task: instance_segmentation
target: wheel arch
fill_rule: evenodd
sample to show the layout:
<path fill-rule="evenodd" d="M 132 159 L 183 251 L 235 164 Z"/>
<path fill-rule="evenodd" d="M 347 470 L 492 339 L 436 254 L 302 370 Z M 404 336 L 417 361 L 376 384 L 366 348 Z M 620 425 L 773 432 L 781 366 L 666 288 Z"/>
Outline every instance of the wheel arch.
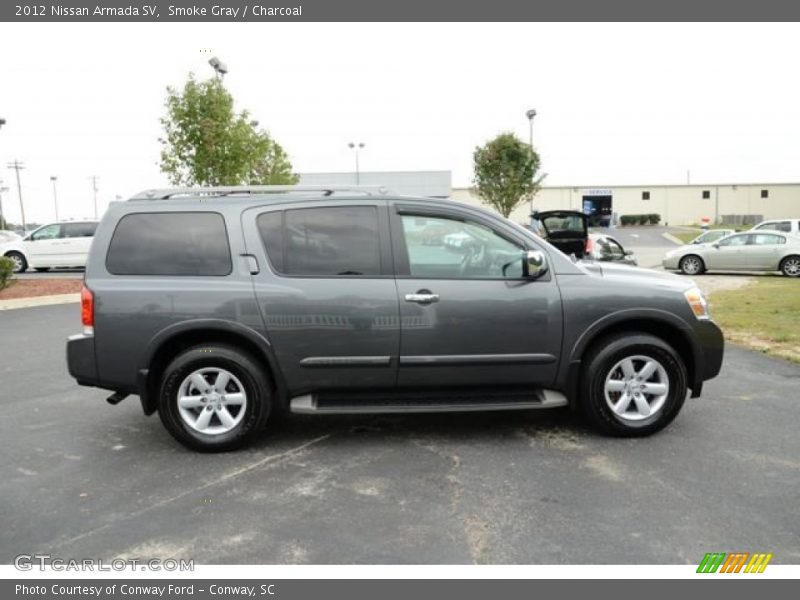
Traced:
<path fill-rule="evenodd" d="M 627 332 L 631 333 L 636 332 L 647 333 L 663 340 L 674 348 L 683 361 L 688 374 L 689 386 L 692 390 L 692 397 L 699 395 L 702 384 L 702 353 L 698 344 L 693 338 L 690 326 L 674 314 L 664 311 L 652 309 L 630 309 L 616 312 L 597 321 L 583 332 L 574 344 L 570 352 L 567 375 L 568 395 L 572 404 L 577 405 L 578 392 L 582 375 L 582 365 L 585 358 L 605 337 Z"/>
<path fill-rule="evenodd" d="M 137 385 L 144 412 L 149 415 L 155 412 L 157 408 L 158 385 L 164 371 L 171 360 L 180 353 L 190 347 L 206 343 L 217 343 L 235 347 L 249 353 L 263 365 L 278 402 L 285 403 L 286 396 L 284 383 L 271 344 L 262 334 L 244 325 L 224 320 L 208 319 L 201 319 L 182 322 L 171 325 L 154 336 L 148 345 L 138 370 Z"/>

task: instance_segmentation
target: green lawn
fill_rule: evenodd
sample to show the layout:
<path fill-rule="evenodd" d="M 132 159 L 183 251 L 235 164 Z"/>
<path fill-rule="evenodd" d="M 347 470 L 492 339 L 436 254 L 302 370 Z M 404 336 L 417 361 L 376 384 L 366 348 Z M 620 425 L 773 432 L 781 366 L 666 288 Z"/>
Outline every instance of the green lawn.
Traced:
<path fill-rule="evenodd" d="M 758 278 L 755 284 L 743 288 L 712 293 L 710 300 L 712 316 L 724 331 L 726 340 L 772 355 L 779 356 L 800 363 L 800 279 L 775 276 L 764 276 Z"/>
<path fill-rule="evenodd" d="M 699 235 L 700 235 L 701 231 L 690 231 L 670 232 L 673 236 L 679 239 L 685 244 L 689 243 Z"/>

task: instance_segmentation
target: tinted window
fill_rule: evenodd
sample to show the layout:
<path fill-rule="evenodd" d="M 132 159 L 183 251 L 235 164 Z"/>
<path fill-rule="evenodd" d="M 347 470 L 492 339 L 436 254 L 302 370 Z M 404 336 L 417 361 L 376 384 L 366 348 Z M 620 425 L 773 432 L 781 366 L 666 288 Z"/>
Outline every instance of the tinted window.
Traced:
<path fill-rule="evenodd" d="M 122 218 L 117 226 L 110 244 L 106 264 L 110 273 L 118 275 L 172 275 L 219 276 L 228 274 L 232 271 L 231 257 L 224 220 L 219 213 L 204 212 L 200 213 L 148 213 L 130 214 Z"/>
<path fill-rule="evenodd" d="M 411 277 L 462 279 L 467 278 L 522 278 L 522 248 L 500 236 L 489 228 L 476 223 L 436 217 L 402 216 L 402 222 L 409 262 Z M 431 231 L 437 232 L 432 236 Z"/>
<path fill-rule="evenodd" d="M 377 211 L 373 206 L 334 207 L 298 209 L 262 214 L 256 220 L 272 266 L 279 272 L 291 275 L 328 277 L 335 276 L 374 276 L 380 274 L 380 250 Z"/>
<path fill-rule="evenodd" d="M 98 223 L 70 223 L 63 225 L 63 237 L 69 238 L 84 237 L 93 237 Z"/>

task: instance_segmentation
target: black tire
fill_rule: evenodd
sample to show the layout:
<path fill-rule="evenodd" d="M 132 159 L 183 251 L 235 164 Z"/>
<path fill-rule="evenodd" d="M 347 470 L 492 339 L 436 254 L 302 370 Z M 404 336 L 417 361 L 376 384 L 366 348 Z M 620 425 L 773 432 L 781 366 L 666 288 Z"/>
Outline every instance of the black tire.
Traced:
<path fill-rule="evenodd" d="M 693 275 L 699 275 L 705 272 L 705 265 L 703 259 L 699 256 L 691 254 L 681 258 L 679 265 L 680 271 L 684 274 L 692 276 Z M 695 264 L 699 265 L 696 270 L 691 266 Z"/>
<path fill-rule="evenodd" d="M 584 413 L 592 424 L 606 434 L 623 437 L 637 437 L 650 435 L 662 429 L 674 420 L 684 403 L 688 385 L 688 377 L 685 365 L 674 349 L 661 339 L 649 334 L 632 332 L 605 338 L 595 345 L 585 359 L 581 383 L 581 405 Z M 606 397 L 605 383 L 612 371 L 622 374 L 614 368 L 626 358 L 642 356 L 657 361 L 663 369 L 668 387 L 666 397 L 654 414 L 636 421 L 618 416 L 612 409 Z M 653 396 L 645 395 L 651 407 L 655 405 Z M 618 400 L 623 392 L 617 397 L 610 391 L 610 400 Z M 653 374 L 653 378 L 661 378 L 661 372 Z M 644 364 L 635 360 L 633 364 Z M 635 406 L 635 401 L 628 402 Z"/>
<path fill-rule="evenodd" d="M 800 256 L 794 255 L 785 257 L 781 262 L 780 267 L 782 274 L 788 277 L 800 277 Z"/>
<path fill-rule="evenodd" d="M 35 268 L 35 271 L 40 272 L 46 272 L 50 271 L 50 267 L 37 267 L 39 268 Z"/>
<path fill-rule="evenodd" d="M 15 273 L 22 273 L 26 271 L 28 267 L 27 261 L 24 255 L 16 251 L 12 251 L 5 254 L 5 256 L 15 261 L 16 266 L 13 271 Z"/>
<path fill-rule="evenodd" d="M 158 411 L 162 422 L 173 437 L 188 448 L 203 452 L 220 452 L 232 450 L 243 446 L 264 429 L 272 407 L 271 387 L 263 366 L 250 355 L 234 347 L 214 344 L 193 347 L 178 355 L 169 365 L 162 376 L 158 399 Z M 238 424 L 229 431 L 215 434 L 207 434 L 192 428 L 182 417 L 178 407 L 178 392 L 183 382 L 197 370 L 214 368 L 223 369 L 238 379 L 246 395 L 246 405 L 241 409 L 244 413 Z"/>

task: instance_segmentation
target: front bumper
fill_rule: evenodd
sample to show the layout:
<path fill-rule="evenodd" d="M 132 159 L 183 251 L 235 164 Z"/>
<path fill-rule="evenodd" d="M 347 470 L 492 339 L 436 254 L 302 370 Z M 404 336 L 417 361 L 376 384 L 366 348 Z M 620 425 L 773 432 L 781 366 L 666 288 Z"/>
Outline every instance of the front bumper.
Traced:
<path fill-rule="evenodd" d="M 720 373 L 724 355 L 724 337 L 721 330 L 713 320 L 699 320 L 695 328 L 699 353 L 695 373 L 693 389 L 702 386 L 702 382 L 716 377 Z"/>
<path fill-rule="evenodd" d="M 662 268 L 669 270 L 679 270 L 679 256 L 672 256 L 670 257 L 664 257 L 662 260 Z"/>
<path fill-rule="evenodd" d="M 69 337 L 67 341 L 66 351 L 67 357 L 67 365 L 69 373 L 81 385 L 98 387 L 99 383 L 95 355 L 95 344 L 94 335 L 78 334 Z"/>

